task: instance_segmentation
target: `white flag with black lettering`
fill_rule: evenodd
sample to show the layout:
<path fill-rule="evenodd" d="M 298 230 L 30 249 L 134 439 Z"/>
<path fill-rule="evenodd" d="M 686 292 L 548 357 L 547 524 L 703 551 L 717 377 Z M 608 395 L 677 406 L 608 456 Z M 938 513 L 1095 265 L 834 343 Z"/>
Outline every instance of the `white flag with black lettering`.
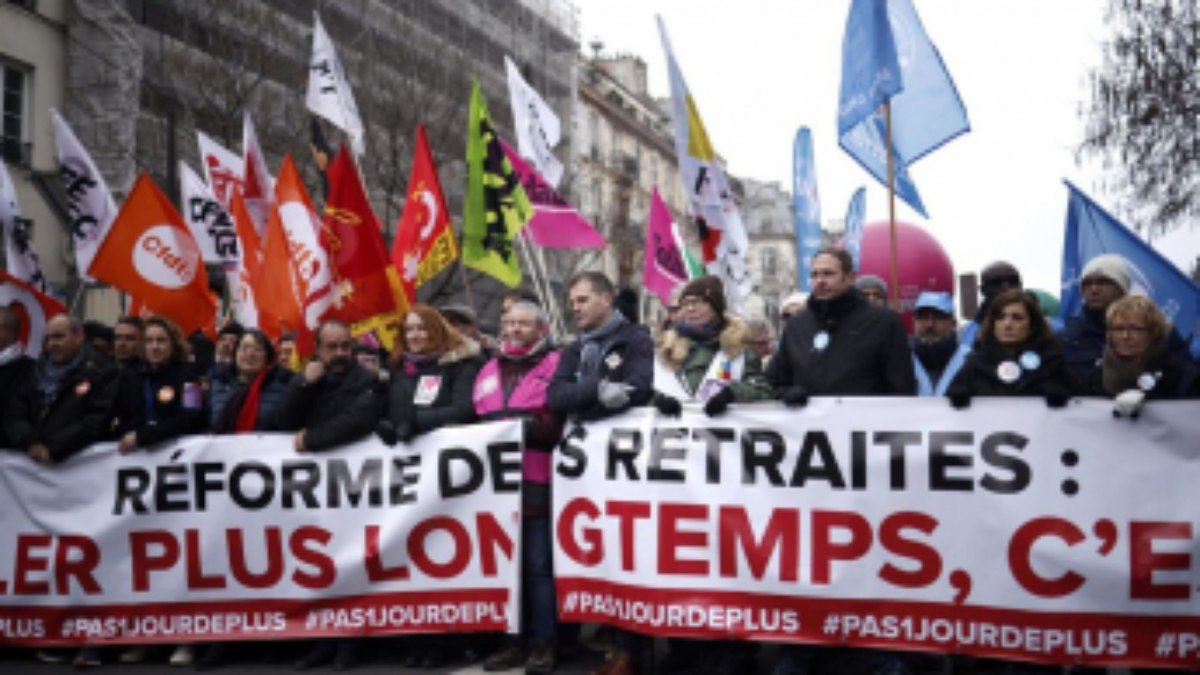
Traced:
<path fill-rule="evenodd" d="M 524 80 L 515 64 L 506 56 L 505 61 L 513 118 L 519 153 L 531 162 L 540 175 L 552 186 L 557 186 L 563 174 L 563 165 L 551 151 L 561 141 L 561 124 L 559 118 L 537 92 Z"/>
<path fill-rule="evenodd" d="M 318 13 L 314 12 L 313 49 L 306 98 L 306 107 L 314 113 L 323 117 L 346 132 L 350 138 L 353 151 L 357 157 L 364 153 L 364 127 L 345 72 L 338 58 L 333 44 L 320 21 Z"/>
<path fill-rule="evenodd" d="M 216 200 L 208 186 L 201 178 L 186 162 L 180 161 L 179 165 L 182 214 L 200 248 L 205 263 L 216 263 L 236 265 L 238 260 L 238 239 L 233 221 L 226 209 Z"/>
<path fill-rule="evenodd" d="M 55 109 L 51 109 L 59 168 L 68 202 L 70 225 L 75 251 L 77 272 L 81 279 L 91 281 L 90 266 L 118 213 L 117 206 L 105 181 L 92 159 L 71 128 Z"/>
<path fill-rule="evenodd" d="M 46 280 L 42 272 L 39 259 L 33 245 L 31 221 L 21 215 L 14 184 L 4 163 L 0 161 L 0 227 L 3 231 L 7 271 L 14 277 L 29 284 L 43 293 L 47 291 Z"/>

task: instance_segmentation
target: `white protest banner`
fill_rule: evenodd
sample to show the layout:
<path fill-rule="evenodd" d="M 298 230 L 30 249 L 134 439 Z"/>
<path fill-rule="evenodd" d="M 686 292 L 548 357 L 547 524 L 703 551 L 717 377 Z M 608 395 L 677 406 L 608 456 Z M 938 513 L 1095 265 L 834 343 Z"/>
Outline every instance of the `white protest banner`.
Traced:
<path fill-rule="evenodd" d="M 504 422 L 433 431 L 409 445 L 389 448 L 373 438 L 321 454 L 295 453 L 291 435 L 189 437 L 152 451 L 120 456 L 111 444 L 96 446 L 56 467 L 42 468 L 20 453 L 0 451 L 0 644 L 45 645 L 178 642 L 467 631 L 515 631 L 517 618 L 521 443 L 520 424 Z"/>
<path fill-rule="evenodd" d="M 1200 425 L 1195 402 L 1150 403 L 1137 421 L 1112 418 L 1110 401 L 1076 400 L 1063 410 L 1049 410 L 1041 400 L 979 399 L 967 411 L 952 410 L 944 399 L 819 399 L 798 410 L 776 403 L 734 407 L 727 415 L 710 419 L 689 405 L 681 418 L 667 418 L 647 409 L 572 430 L 556 458 L 554 493 L 557 590 L 562 621 L 600 621 L 647 634 L 716 639 L 748 639 L 955 652 L 1036 662 L 1195 668 L 1200 665 L 1200 558 L 1197 554 L 1200 503 L 1192 498 L 1200 475 Z"/>

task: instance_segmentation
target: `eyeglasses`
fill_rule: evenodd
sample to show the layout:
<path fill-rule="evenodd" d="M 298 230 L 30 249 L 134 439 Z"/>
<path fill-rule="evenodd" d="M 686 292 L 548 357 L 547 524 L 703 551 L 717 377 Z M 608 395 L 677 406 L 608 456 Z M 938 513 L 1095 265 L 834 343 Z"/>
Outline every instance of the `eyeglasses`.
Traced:
<path fill-rule="evenodd" d="M 1120 335 L 1136 335 L 1146 333 L 1150 330 L 1148 326 L 1120 325 L 1114 325 L 1107 328 L 1109 333 Z"/>

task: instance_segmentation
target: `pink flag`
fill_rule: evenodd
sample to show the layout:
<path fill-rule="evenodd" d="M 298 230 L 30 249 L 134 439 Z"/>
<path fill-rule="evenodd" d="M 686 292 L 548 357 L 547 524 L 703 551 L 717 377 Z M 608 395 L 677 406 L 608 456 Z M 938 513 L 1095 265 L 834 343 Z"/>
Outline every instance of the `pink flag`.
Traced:
<path fill-rule="evenodd" d="M 576 210 L 564 199 L 514 150 L 505 141 L 500 142 L 534 209 L 534 217 L 523 227 L 523 232 L 527 232 L 534 243 L 545 248 L 604 248 L 606 244 L 601 234 Z"/>
<path fill-rule="evenodd" d="M 674 233 L 673 221 L 670 213 L 655 187 L 652 195 L 647 230 L 647 243 L 644 255 L 643 280 L 644 288 L 656 294 L 662 301 L 664 305 L 669 305 L 671 292 L 679 284 L 686 283 L 689 278 L 685 261 Z"/>

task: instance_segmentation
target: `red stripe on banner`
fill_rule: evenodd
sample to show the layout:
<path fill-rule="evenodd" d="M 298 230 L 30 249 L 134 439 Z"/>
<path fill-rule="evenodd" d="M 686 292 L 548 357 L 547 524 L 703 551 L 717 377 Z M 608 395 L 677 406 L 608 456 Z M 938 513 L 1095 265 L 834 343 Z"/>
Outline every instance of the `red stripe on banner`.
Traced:
<path fill-rule="evenodd" d="M 502 589 L 466 589 L 447 591 L 385 593 L 324 599 L 289 600 L 285 599 L 238 600 L 83 607 L 0 607 L 0 644 L 39 646 L 175 643 L 201 641 L 261 640 L 457 632 L 505 632 L 508 592 Z"/>
<path fill-rule="evenodd" d="M 811 598 L 701 589 L 658 589 L 590 579 L 559 577 L 556 583 L 561 621 L 605 623 L 644 634 L 679 637 L 809 643 L 955 653 L 1045 663 L 1200 669 L 1200 618 L 1189 616 L 1152 616 L 1029 611 L 921 602 Z"/>

